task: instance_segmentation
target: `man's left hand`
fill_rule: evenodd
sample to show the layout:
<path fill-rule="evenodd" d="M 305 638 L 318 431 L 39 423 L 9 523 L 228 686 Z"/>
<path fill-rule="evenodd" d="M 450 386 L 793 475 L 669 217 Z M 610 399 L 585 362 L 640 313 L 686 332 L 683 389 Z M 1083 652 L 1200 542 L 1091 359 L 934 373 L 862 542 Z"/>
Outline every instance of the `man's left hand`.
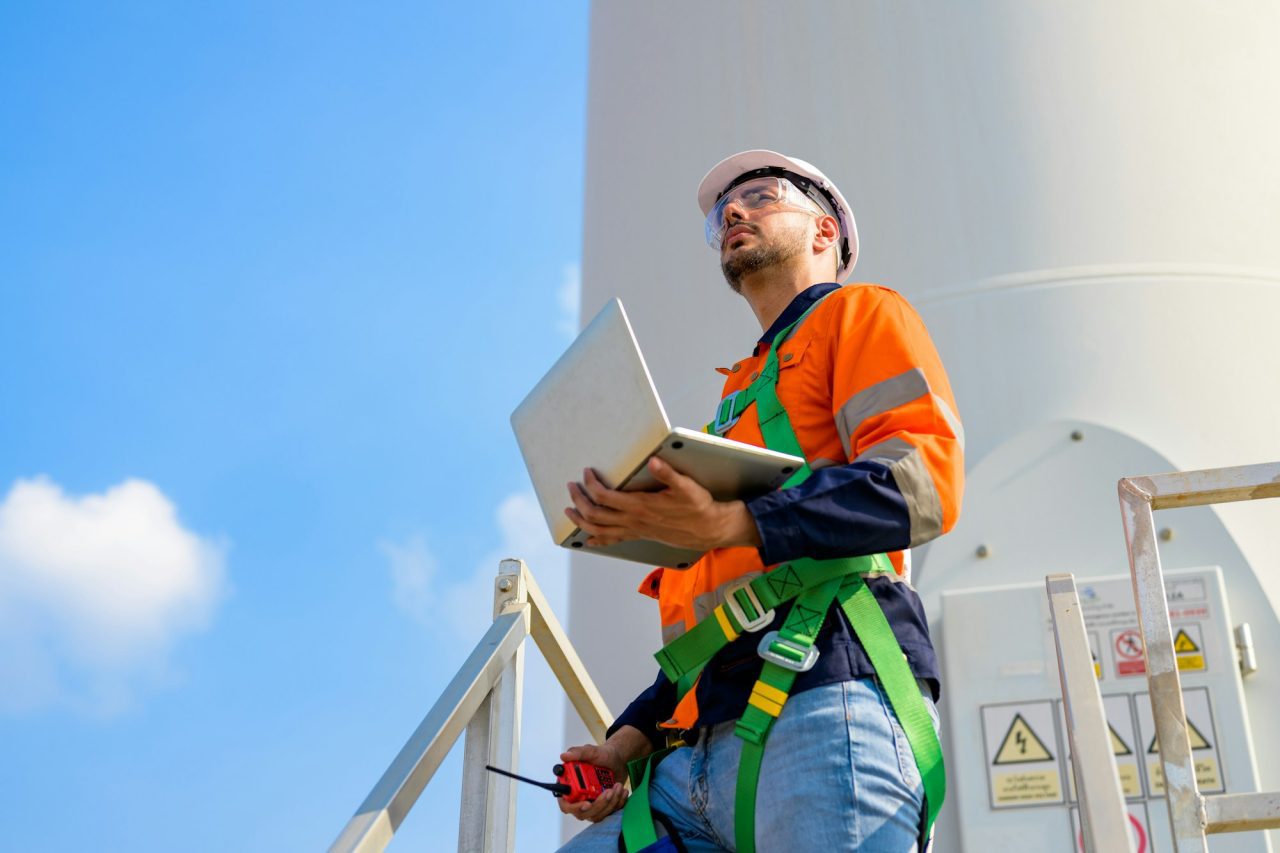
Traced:
<path fill-rule="evenodd" d="M 677 547 L 703 551 L 721 547 L 746 546 L 758 547 L 761 542 L 754 520 L 742 501 L 716 501 L 705 488 L 655 456 L 648 461 L 649 473 L 665 487 L 656 492 L 623 492 L 606 487 L 591 469 L 584 470 L 584 482 L 567 484 L 574 506 L 565 510 L 566 515 L 590 535 L 586 544 L 595 547 L 636 539 L 653 540 Z"/>

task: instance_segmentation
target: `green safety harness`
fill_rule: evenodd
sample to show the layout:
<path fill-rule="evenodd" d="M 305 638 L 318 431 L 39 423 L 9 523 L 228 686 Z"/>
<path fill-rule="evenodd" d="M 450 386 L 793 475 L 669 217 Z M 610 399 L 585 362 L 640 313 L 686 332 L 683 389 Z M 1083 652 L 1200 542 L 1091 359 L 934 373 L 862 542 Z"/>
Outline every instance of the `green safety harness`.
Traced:
<path fill-rule="evenodd" d="M 910 745 L 923 782 L 926 806 L 919 849 L 924 850 L 945 795 L 945 777 L 940 743 L 915 678 L 879 604 L 862 576 L 894 570 L 884 553 L 862 557 L 825 560 L 800 558 L 726 589 L 724 604 L 654 654 L 663 672 L 676 685 L 677 701 L 684 698 L 711 657 L 745 631 L 758 631 L 772 622 L 776 606 L 795 600 L 781 628 L 762 635 L 757 652 L 766 661 L 734 733 L 744 739 L 735 798 L 735 840 L 738 853 L 754 853 L 755 804 L 765 743 L 772 724 L 781 712 L 797 674 L 812 668 L 818 654 L 814 644 L 831 603 L 837 601 L 857 634 Z M 724 434 L 753 402 L 766 448 L 805 457 L 777 390 L 779 371 L 778 347 L 814 308 L 817 303 L 775 337 L 760 375 L 747 387 L 725 398 L 707 431 Z M 633 792 L 624 808 L 620 846 L 633 853 L 658 843 L 648 792 L 654 768 L 677 744 L 629 764 Z M 786 489 L 804 481 L 812 472 L 807 462 L 781 486 Z"/>

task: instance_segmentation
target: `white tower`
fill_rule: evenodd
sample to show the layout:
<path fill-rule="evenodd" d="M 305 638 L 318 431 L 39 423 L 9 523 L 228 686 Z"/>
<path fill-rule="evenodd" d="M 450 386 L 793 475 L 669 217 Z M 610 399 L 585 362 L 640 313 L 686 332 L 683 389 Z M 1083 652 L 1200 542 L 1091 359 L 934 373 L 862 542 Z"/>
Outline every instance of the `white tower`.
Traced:
<path fill-rule="evenodd" d="M 720 280 L 715 255 L 704 245 L 694 189 L 704 171 L 728 153 L 759 146 L 813 161 L 840 186 L 857 214 L 863 250 L 852 280 L 889 285 L 908 296 L 927 321 L 950 373 L 967 434 L 968 489 L 958 529 L 915 556 L 915 575 L 944 657 L 948 627 L 939 621 L 938 596 L 944 590 L 1041 580 L 1048 572 L 1071 571 L 1080 577 L 1128 572 L 1114 484 L 1120 476 L 1275 460 L 1280 454 L 1280 342 L 1280 108 L 1280 12 L 1275 4 L 1077 3 L 634 3 L 609 1 L 592 8 L 582 312 L 587 319 L 611 296 L 623 298 L 673 422 L 696 427 L 711 418 L 722 380 L 712 369 L 746 355 L 759 332 L 745 306 Z M 1268 719 L 1280 705 L 1280 668 L 1267 664 L 1267 653 L 1280 652 L 1280 527 L 1275 508 L 1264 503 L 1180 511 L 1164 520 L 1172 538 L 1161 546 L 1166 567 L 1221 565 L 1234 621 L 1251 623 L 1264 668 L 1244 683 L 1258 757 L 1280 757 L 1280 731 Z M 657 673 L 650 654 L 659 646 L 656 607 L 634 592 L 644 568 L 573 555 L 570 634 L 616 713 Z M 1262 788 L 1280 790 L 1279 762 L 1262 761 Z"/>

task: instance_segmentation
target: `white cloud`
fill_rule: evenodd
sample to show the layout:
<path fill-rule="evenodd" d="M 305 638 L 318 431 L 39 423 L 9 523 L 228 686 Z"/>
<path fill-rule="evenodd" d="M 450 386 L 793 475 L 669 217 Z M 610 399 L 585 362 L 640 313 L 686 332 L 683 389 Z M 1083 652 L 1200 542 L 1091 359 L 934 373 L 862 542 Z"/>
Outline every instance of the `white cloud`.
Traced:
<path fill-rule="evenodd" d="M 0 505 L 0 685 L 0 708 L 23 711 L 60 703 L 95 712 L 110 712 L 128 704 L 139 681 L 159 682 L 167 677 L 169 652 L 179 635 L 206 627 L 225 590 L 222 548 L 182 528 L 173 505 L 154 484 L 132 478 L 100 494 L 69 496 L 47 477 L 16 481 Z"/>
<path fill-rule="evenodd" d="M 442 639 L 453 643 L 460 663 L 492 622 L 493 584 L 502 558 L 519 557 L 527 563 L 556 616 L 564 623 L 567 619 L 568 552 L 553 544 L 537 500 L 531 492 L 517 492 L 504 498 L 494 512 L 499 545 L 480 558 L 469 574 L 453 578 L 438 570 L 439 562 L 420 535 L 411 536 L 402 543 L 380 542 L 379 547 L 388 560 L 392 579 L 392 594 L 395 605 Z M 563 746 L 565 703 L 563 692 L 531 639 L 525 642 L 525 676 L 522 720 L 521 773 L 550 782 L 551 771 Z M 560 837 L 560 813 L 548 796 L 530 789 L 521 791 L 516 849 L 545 850 L 548 839 Z M 451 672 L 440 674 L 446 679 L 453 676 Z"/>
<path fill-rule="evenodd" d="M 576 262 L 565 265 L 561 282 L 556 294 L 558 314 L 557 328 L 562 334 L 571 339 L 576 337 L 579 331 L 579 320 L 581 289 L 581 274 L 580 265 Z"/>
<path fill-rule="evenodd" d="M 492 588 L 501 559 L 516 557 L 525 560 L 558 617 L 563 620 L 567 606 L 567 552 L 553 544 L 536 498 L 530 491 L 508 495 L 496 508 L 495 517 L 499 545 L 481 557 L 469 573 L 450 576 L 439 571 L 439 561 L 420 532 L 400 542 L 380 540 L 377 546 L 388 561 L 392 584 L 392 599 L 397 608 L 429 628 L 440 630 L 454 637 L 479 637 L 491 622 Z"/>

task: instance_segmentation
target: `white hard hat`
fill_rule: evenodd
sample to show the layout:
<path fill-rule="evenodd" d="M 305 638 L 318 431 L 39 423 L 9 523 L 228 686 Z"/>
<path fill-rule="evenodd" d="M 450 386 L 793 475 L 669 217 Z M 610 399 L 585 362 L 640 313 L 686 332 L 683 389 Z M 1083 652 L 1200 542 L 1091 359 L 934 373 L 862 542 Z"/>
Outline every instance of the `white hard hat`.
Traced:
<path fill-rule="evenodd" d="M 734 154 L 715 165 L 703 178 L 698 189 L 698 201 L 704 216 L 709 215 L 717 200 L 734 185 L 754 177 L 772 175 L 787 177 L 803 191 L 832 212 L 837 219 L 843 240 L 839 251 L 840 261 L 836 276 L 836 282 L 843 282 L 853 270 L 858 256 L 858 239 L 854 217 L 851 209 L 841 192 L 823 173 L 810 163 L 769 150 L 755 149 Z"/>

